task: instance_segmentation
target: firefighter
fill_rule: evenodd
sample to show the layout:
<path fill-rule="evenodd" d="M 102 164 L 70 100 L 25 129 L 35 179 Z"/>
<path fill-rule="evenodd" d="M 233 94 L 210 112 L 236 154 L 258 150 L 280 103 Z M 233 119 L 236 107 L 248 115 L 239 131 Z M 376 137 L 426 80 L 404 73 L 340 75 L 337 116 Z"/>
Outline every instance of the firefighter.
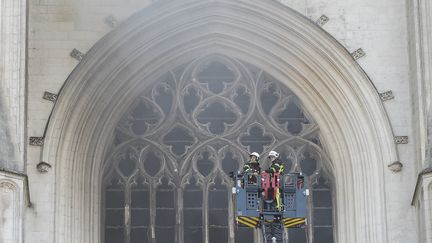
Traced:
<path fill-rule="evenodd" d="M 244 165 L 243 170 L 244 173 L 249 173 L 260 174 L 261 172 L 261 168 L 259 163 L 259 159 L 260 155 L 256 152 L 252 152 L 249 156 L 249 162 Z"/>
<path fill-rule="evenodd" d="M 268 157 L 271 162 L 270 168 L 265 171 L 273 176 L 272 177 L 277 173 L 282 174 L 284 170 L 284 167 L 279 157 L 281 156 L 275 151 L 270 151 Z M 275 195 L 271 193 L 275 193 L 276 205 L 275 204 L 277 211 L 282 211 L 284 206 L 283 203 L 283 199 L 281 196 L 283 193 L 278 186 L 276 188 L 272 188 L 270 196 L 271 195 Z"/>
<path fill-rule="evenodd" d="M 273 174 L 279 172 L 279 173 L 283 173 L 284 169 L 282 162 L 279 157 L 279 153 L 278 153 L 275 151 L 270 151 L 268 157 L 271 163 L 270 167 L 266 171 L 267 173 L 271 173 Z"/>
<path fill-rule="evenodd" d="M 248 163 L 245 164 L 243 168 L 243 173 L 250 173 L 247 180 L 249 184 L 256 184 L 258 181 L 257 177 L 261 172 L 261 170 L 259 162 L 259 155 L 257 152 L 253 152 L 249 155 L 249 159 Z"/>

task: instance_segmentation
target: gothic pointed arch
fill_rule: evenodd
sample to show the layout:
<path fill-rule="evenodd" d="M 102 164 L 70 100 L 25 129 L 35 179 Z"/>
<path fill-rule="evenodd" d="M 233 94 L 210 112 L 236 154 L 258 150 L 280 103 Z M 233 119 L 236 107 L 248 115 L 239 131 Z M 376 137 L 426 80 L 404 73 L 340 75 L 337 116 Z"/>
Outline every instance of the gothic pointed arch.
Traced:
<path fill-rule="evenodd" d="M 302 134 L 302 128 L 310 125 L 306 119 L 286 122 L 293 119 L 286 110 L 298 112 L 295 107 L 301 105 L 319 127 L 321 144 L 329 156 L 328 170 L 332 172 L 334 184 L 336 225 L 335 237 L 337 242 L 387 242 L 384 173 L 385 165 L 398 159 L 390 126 L 386 114 L 375 89 L 366 75 L 349 54 L 339 43 L 316 25 L 294 11 L 273 1 L 232 1 L 224 0 L 208 1 L 186 0 L 157 3 L 131 17 L 97 43 L 86 55 L 69 77 L 59 96 L 48 127 L 42 159 L 54 165 L 56 182 L 55 235 L 56 242 L 100 242 L 100 206 L 102 191 L 100 185 L 103 175 L 104 163 L 112 147 L 106 145 L 108 141 L 114 141 L 114 129 L 122 118 L 125 110 L 140 102 L 153 115 L 135 120 L 141 126 L 124 127 L 124 131 L 133 131 L 145 134 L 164 125 L 159 119 L 165 119 L 166 112 L 177 107 L 179 101 L 166 102 L 158 108 L 151 105 L 150 98 L 157 102 L 157 95 L 136 100 L 151 84 L 146 80 L 157 80 L 170 69 L 175 76 L 176 68 L 207 56 L 220 55 L 219 62 L 225 63 L 232 59 L 245 62 L 264 71 L 290 89 L 298 100 L 288 98 L 273 111 L 276 118 L 270 122 L 273 129 L 284 130 L 295 135 Z M 200 104 L 195 119 L 187 119 L 205 133 L 217 136 L 234 131 L 241 123 L 236 115 L 246 113 L 249 107 L 224 106 L 220 98 L 216 97 Z M 197 142 L 193 136 L 178 147 L 174 136 L 161 137 L 171 144 L 171 150 L 177 154 L 162 161 L 179 172 L 183 168 L 170 160 L 183 154 Z M 258 122 L 248 132 L 262 132 L 263 137 L 269 137 L 267 146 L 278 146 L 289 155 L 292 150 L 271 139 L 272 134 Z M 209 121 L 206 109 L 226 110 L 223 129 Z M 200 95 L 196 88 L 205 84 L 216 95 L 224 89 L 207 81 L 192 85 L 186 93 L 199 99 Z M 300 168 L 306 164 L 313 164 L 318 155 L 314 151 L 315 146 L 313 142 L 307 146 L 312 151 L 307 154 L 298 155 Z M 171 136 L 179 131 L 187 136 L 192 132 L 179 122 Z M 326 181 L 317 178 L 316 191 L 326 191 Z M 232 72 L 223 85 L 230 87 L 239 73 Z M 119 177 L 138 170 L 114 168 Z M 191 187 L 192 192 L 204 188 L 195 182 Z M 162 171 L 154 169 L 147 177 L 159 175 Z M 148 185 L 143 181 L 140 191 L 145 191 Z M 164 86 L 162 82 L 159 91 L 164 93 Z M 247 135 L 237 138 L 247 141 Z M 214 167 L 208 174 L 216 173 Z M 150 141 L 146 146 L 153 146 Z"/>

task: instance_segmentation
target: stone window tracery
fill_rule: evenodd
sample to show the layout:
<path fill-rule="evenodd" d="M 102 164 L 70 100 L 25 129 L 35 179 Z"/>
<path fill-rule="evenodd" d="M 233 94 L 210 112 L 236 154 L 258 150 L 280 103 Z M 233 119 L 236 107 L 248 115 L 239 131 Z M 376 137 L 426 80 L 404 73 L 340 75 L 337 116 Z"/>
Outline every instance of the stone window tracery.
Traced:
<path fill-rule="evenodd" d="M 124 114 L 115 131 L 114 148 L 106 161 L 103 182 L 103 236 L 105 243 L 165 242 L 196 243 L 228 242 L 232 243 L 259 242 L 259 235 L 248 229 L 236 227 L 233 220 L 231 193 L 232 182 L 228 172 L 241 170 L 250 150 L 262 154 L 262 167 L 268 167 L 264 154 L 271 150 L 279 151 L 287 171 L 302 172 L 308 176 L 311 193 L 309 201 L 311 229 L 306 237 L 304 230 L 295 229 L 289 230 L 289 237 L 296 242 L 332 243 L 334 230 L 331 173 L 324 167 L 328 161 L 320 144 L 318 127 L 304 109 L 296 96 L 280 82 L 264 72 L 246 63 L 224 56 L 214 55 L 198 59 L 186 65 L 170 71 L 151 84 Z"/>

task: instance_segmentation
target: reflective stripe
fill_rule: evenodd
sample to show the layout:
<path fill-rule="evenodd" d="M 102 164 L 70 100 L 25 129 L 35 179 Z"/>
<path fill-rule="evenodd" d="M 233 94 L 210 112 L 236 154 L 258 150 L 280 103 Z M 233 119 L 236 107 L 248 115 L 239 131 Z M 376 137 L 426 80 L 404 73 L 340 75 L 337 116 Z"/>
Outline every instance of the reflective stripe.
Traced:
<path fill-rule="evenodd" d="M 244 217 L 240 217 L 237 219 L 247 221 L 252 224 L 256 224 L 259 223 L 255 220 L 253 219 L 255 218 Z"/>
<path fill-rule="evenodd" d="M 289 223 L 284 224 L 285 227 L 287 228 L 294 227 L 298 227 L 304 224 L 305 222 L 305 220 L 300 220 L 300 221 Z"/>
<path fill-rule="evenodd" d="M 284 228 L 298 227 L 302 226 L 306 222 L 305 218 L 287 218 L 283 219 Z"/>
<path fill-rule="evenodd" d="M 248 217 L 240 216 L 242 217 L 237 217 L 237 221 L 240 225 L 241 224 L 245 225 L 249 227 L 256 228 L 259 222 L 259 218 L 255 217 Z"/>
<path fill-rule="evenodd" d="M 270 166 L 270 170 L 274 172 L 278 172 L 276 171 L 282 172 L 284 170 L 284 166 L 279 163 L 275 162 L 277 163 L 275 163 Z"/>
<path fill-rule="evenodd" d="M 278 211 L 282 211 L 282 208 L 283 204 L 282 206 L 280 201 L 281 197 L 281 194 L 279 188 L 276 188 L 276 206 L 278 210 Z"/>
<path fill-rule="evenodd" d="M 243 219 L 238 219 L 237 222 L 239 223 L 247 226 L 253 228 L 255 227 L 255 225 L 248 222 L 247 221 L 243 221 Z"/>

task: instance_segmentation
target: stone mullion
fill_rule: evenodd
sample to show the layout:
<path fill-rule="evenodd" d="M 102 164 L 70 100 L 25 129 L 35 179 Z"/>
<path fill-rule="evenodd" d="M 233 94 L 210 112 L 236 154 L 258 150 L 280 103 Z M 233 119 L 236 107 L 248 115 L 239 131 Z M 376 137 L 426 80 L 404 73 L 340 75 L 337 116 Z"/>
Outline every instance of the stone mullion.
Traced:
<path fill-rule="evenodd" d="M 309 210 L 307 210 L 308 218 L 307 226 L 305 227 L 309 227 L 310 230 L 309 230 L 305 233 L 308 234 L 308 242 L 306 243 L 310 243 L 314 242 L 314 234 L 313 221 L 314 209 L 313 200 L 314 192 L 312 182 L 317 180 L 318 177 L 319 179 L 320 174 L 316 174 L 307 178 L 309 183 L 307 186 L 309 190 L 309 195 L 307 198 L 307 206 Z"/>
<path fill-rule="evenodd" d="M 228 200 L 229 198 L 228 207 L 227 211 L 228 210 L 229 210 L 228 215 L 228 221 L 229 239 L 229 243 L 235 243 L 235 231 L 234 233 L 235 227 L 234 220 L 233 220 L 235 216 L 234 213 L 233 195 L 232 192 L 230 185 L 225 185 L 227 186 Z"/>
<path fill-rule="evenodd" d="M 150 224 L 150 228 L 151 238 L 149 242 L 152 243 L 156 243 L 155 225 L 156 217 L 156 189 L 157 185 L 154 185 L 156 184 L 152 182 L 149 188 L 150 202 L 149 206 L 150 212 L 149 210 Z"/>
<path fill-rule="evenodd" d="M 208 182 L 205 182 L 203 190 L 203 208 L 202 206 L 203 214 L 203 223 L 204 239 L 204 243 L 209 243 L 209 234 L 208 215 L 208 194 L 209 187 Z"/>
<path fill-rule="evenodd" d="M 125 186 L 125 198 L 124 217 L 124 221 L 125 219 L 124 226 L 124 242 L 126 243 L 130 243 L 131 223 L 131 211 L 130 207 L 131 203 L 131 188 L 130 183 L 127 183 Z"/>
<path fill-rule="evenodd" d="M 261 229 L 255 229 L 254 232 L 254 236 L 255 240 L 254 243 L 258 243 L 263 242 L 261 231 Z"/>
<path fill-rule="evenodd" d="M 314 215 L 313 198 L 314 194 L 312 189 L 312 185 L 311 184 L 308 186 L 310 191 L 308 198 L 307 196 L 307 206 L 309 210 L 307 210 L 308 220 L 307 224 L 309 224 L 305 227 L 309 227 L 309 230 L 305 233 L 308 234 L 308 242 L 306 243 L 310 243 L 314 242 L 313 233 L 314 229 L 313 228 L 313 213 Z M 310 178 L 309 180 L 310 182 L 314 179 Z"/>
<path fill-rule="evenodd" d="M 176 229 L 175 229 L 177 240 L 176 242 L 181 243 L 185 242 L 184 241 L 184 225 L 183 203 L 183 188 L 179 187 L 178 189 L 177 187 L 177 194 L 176 203 L 177 207 L 176 212 Z"/>

